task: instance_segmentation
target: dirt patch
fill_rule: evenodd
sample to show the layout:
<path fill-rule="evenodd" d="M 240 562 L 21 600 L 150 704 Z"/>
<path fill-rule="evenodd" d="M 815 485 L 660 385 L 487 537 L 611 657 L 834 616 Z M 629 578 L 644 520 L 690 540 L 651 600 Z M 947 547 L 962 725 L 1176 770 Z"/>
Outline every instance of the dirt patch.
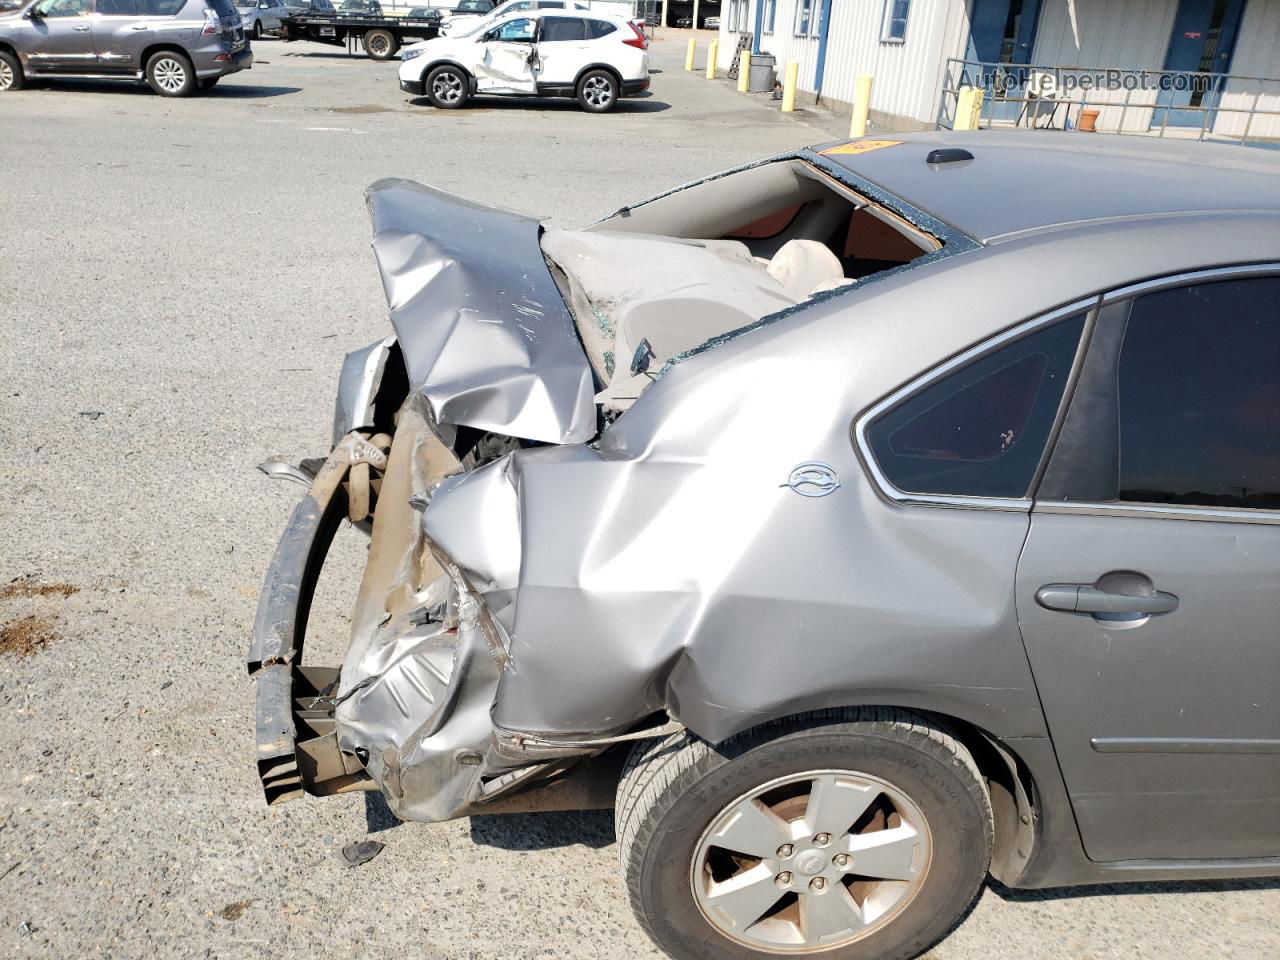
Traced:
<path fill-rule="evenodd" d="M 217 914 L 224 920 L 233 921 L 238 920 L 252 903 L 252 898 L 226 904 Z"/>
<path fill-rule="evenodd" d="M 35 615 L 31 615 L 10 621 L 0 627 L 0 655 L 11 655 L 19 657 L 26 657 L 35 653 L 46 645 L 58 639 L 54 623 L 51 619 Z"/>
<path fill-rule="evenodd" d="M 73 585 L 65 583 L 42 583 L 28 577 L 21 577 L 0 588 L 0 600 L 19 598 L 29 598 L 55 596 L 66 598 L 79 592 L 79 588 Z"/>
<path fill-rule="evenodd" d="M 369 114 L 385 112 L 391 112 L 391 108 L 379 105 L 369 104 L 337 108 L 331 108 L 331 112 L 342 114 Z"/>

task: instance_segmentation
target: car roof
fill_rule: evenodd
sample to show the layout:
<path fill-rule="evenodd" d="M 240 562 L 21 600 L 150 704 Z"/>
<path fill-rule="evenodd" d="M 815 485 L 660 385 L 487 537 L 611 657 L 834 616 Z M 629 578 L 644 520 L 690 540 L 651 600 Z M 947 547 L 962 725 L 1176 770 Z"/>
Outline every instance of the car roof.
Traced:
<path fill-rule="evenodd" d="M 509 11 L 501 15 L 498 22 L 510 19 L 520 19 L 550 17 L 556 16 L 565 17 L 587 18 L 615 22 L 624 22 L 625 18 L 596 12 L 589 9 L 568 8 L 543 8 L 515 11 Z"/>
<path fill-rule="evenodd" d="M 1109 220 L 1229 211 L 1280 212 L 1280 154 L 1259 148 L 1145 137 L 1054 131 L 983 131 L 959 133 L 948 131 L 891 135 L 882 140 L 843 141 L 812 147 L 812 151 L 982 242 L 989 243 L 1031 233 Z M 925 161 L 932 149 L 959 148 L 969 151 L 974 159 L 930 165 Z"/>

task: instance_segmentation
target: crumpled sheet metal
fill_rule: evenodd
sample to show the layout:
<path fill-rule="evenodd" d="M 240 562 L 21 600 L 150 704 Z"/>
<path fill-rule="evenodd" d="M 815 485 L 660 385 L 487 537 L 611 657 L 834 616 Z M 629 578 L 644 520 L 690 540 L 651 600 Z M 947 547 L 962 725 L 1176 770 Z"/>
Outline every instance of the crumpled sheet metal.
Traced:
<path fill-rule="evenodd" d="M 387 178 L 372 185 L 366 194 L 374 231 L 373 245 L 390 311 L 412 385 L 427 401 L 437 424 L 469 427 L 547 443 L 584 442 L 596 433 L 593 377 L 569 313 L 542 256 L 538 220 L 405 180 Z"/>
<path fill-rule="evenodd" d="M 387 337 L 347 354 L 343 361 L 335 403 L 334 421 L 331 442 L 335 446 L 352 430 L 373 426 L 376 395 L 395 341 L 394 337 Z"/>
<path fill-rule="evenodd" d="M 850 417 L 903 375 L 840 343 L 849 320 L 843 305 L 823 304 L 805 322 L 773 324 L 679 365 L 603 433 L 598 444 L 525 449 L 439 488 L 422 516 L 425 534 L 473 580 L 483 601 L 496 594 L 506 606 L 510 659 L 500 678 L 492 713 L 495 729 L 561 739 L 619 733 L 661 710 L 712 742 L 775 716 L 851 703 L 894 703 L 948 713 L 1004 735 L 1043 736 L 1043 721 L 1021 649 L 1011 587 L 996 571 L 1012 569 L 1026 531 L 1026 515 L 993 511 L 931 511 L 927 520 L 884 503 L 862 473 L 849 433 Z M 845 482 L 830 497 L 801 497 L 784 485 L 797 463 L 825 460 Z M 482 538 L 476 504 L 501 504 L 506 502 Z M 871 313 L 878 298 L 870 287 L 858 298 Z M 491 530 L 499 522 L 520 527 L 498 537 Z"/>
<path fill-rule="evenodd" d="M 343 664 L 344 683 L 349 673 L 362 677 L 334 711 L 340 749 L 348 752 L 367 751 L 366 769 L 383 790 L 393 811 L 403 819 L 437 822 L 457 817 L 475 800 L 479 792 L 480 760 L 491 736 L 490 712 L 500 671 L 479 621 L 479 602 L 464 593 L 442 622 L 426 622 L 410 617 L 389 621 L 379 628 L 379 640 L 361 662 Z M 473 762 L 461 762 L 461 754 L 472 756 Z"/>

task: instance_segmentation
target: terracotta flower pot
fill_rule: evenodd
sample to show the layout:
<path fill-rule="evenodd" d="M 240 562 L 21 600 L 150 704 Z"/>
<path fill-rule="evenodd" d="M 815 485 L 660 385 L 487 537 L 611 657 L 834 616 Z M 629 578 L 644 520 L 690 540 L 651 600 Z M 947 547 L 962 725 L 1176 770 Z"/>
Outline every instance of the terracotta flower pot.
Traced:
<path fill-rule="evenodd" d="M 1080 112 L 1077 126 L 1080 131 L 1089 132 L 1096 132 L 1096 123 L 1101 111 L 1097 109 L 1085 109 Z"/>

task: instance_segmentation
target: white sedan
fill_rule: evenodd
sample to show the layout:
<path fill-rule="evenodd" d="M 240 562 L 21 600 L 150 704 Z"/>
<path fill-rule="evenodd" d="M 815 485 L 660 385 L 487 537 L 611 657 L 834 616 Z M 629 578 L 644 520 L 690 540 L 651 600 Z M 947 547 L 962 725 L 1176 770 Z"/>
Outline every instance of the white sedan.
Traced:
<path fill-rule="evenodd" d="M 636 26 L 624 18 L 557 11 L 527 11 L 476 27 L 465 33 L 432 39 L 404 48 L 399 75 L 401 90 L 426 97 L 438 108 L 458 108 L 474 94 L 525 96 L 575 97 L 584 110 L 601 113 L 613 109 L 619 97 L 639 94 L 649 87 L 647 40 Z"/>

